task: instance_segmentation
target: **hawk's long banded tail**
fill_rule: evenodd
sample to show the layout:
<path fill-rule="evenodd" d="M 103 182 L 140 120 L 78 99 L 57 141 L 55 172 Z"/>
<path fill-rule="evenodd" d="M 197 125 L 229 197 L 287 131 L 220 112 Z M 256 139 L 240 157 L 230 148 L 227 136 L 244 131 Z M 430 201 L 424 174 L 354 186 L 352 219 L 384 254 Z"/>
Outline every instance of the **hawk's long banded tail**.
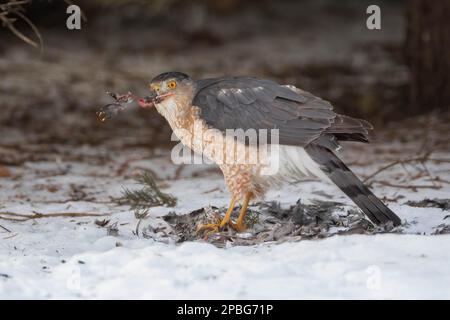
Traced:
<path fill-rule="evenodd" d="M 392 221 L 393 225 L 396 226 L 401 224 L 400 218 L 392 211 L 365 186 L 361 180 L 329 149 L 321 145 L 312 143 L 305 147 L 305 149 L 312 159 L 319 164 L 321 169 L 330 179 L 334 183 L 362 210 L 373 223 L 377 224 L 383 224 Z"/>

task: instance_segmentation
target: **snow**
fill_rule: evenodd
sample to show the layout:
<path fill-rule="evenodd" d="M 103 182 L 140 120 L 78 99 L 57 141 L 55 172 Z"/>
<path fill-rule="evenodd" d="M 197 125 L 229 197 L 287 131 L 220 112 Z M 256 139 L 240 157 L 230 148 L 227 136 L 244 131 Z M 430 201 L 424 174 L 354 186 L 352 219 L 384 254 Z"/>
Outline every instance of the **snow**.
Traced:
<path fill-rule="evenodd" d="M 328 299 L 359 298 L 393 299 L 398 298 L 414 299 L 423 298 L 436 299 L 449 298 L 450 274 L 448 268 L 450 252 L 443 244 L 450 242 L 450 235 L 431 237 L 408 235 L 387 235 L 333 237 L 325 240 L 252 247 L 235 247 L 227 249 L 219 249 L 209 244 L 197 243 L 187 243 L 177 246 L 141 240 L 121 240 L 124 246 L 116 248 L 117 238 L 102 235 L 92 230 L 86 230 L 64 246 L 56 244 L 57 240 L 67 237 L 63 226 L 48 242 L 49 246 L 37 248 L 30 252 L 23 247 L 15 249 L 2 247 L 3 253 L 0 266 L 12 278 L 2 279 L 1 298 L 99 298 L 118 299 L 122 298 L 155 299 L 230 299 L 238 298 L 271 299 L 324 298 Z M 58 253 L 58 247 L 65 252 Z M 61 263 L 64 256 L 67 260 Z"/>
<path fill-rule="evenodd" d="M 137 222 L 132 211 L 126 206 L 117 206 L 109 198 L 119 196 L 123 187 L 131 188 L 136 187 L 131 177 L 136 170 L 148 169 L 160 176 L 159 183 L 164 191 L 176 196 L 179 202 L 175 208 L 159 207 L 150 209 L 150 216 L 142 221 L 140 228 L 163 223 L 161 216 L 173 211 L 184 214 L 208 205 L 227 206 L 229 199 L 222 178 L 214 167 L 203 165 L 178 167 L 171 164 L 168 151 L 159 152 L 157 157 L 131 161 L 122 176 L 115 173 L 126 161 L 135 157 L 136 151 L 118 150 L 110 157 L 115 160 L 107 162 L 64 160 L 27 162 L 21 166 L 8 166 L 11 176 L 0 179 L 0 285 L 0 299 L 30 298 L 49 299 L 115 299 L 126 298 L 149 299 L 296 299 L 300 298 L 341 299 L 397 299 L 450 299 L 450 234 L 436 235 L 449 225 L 448 212 L 438 208 L 413 207 L 405 204 L 407 200 L 421 200 L 425 198 L 449 198 L 450 184 L 442 183 L 437 189 L 401 189 L 374 184 L 374 190 L 404 220 L 404 225 L 393 233 L 337 236 L 319 240 L 304 240 L 297 242 L 267 243 L 251 246 L 235 246 L 229 242 L 226 248 L 218 248 L 202 240 L 177 244 L 169 239 L 161 241 L 139 237 L 134 234 Z M 307 203 L 313 199 L 339 201 L 345 203 L 347 209 L 354 208 L 350 201 L 331 185 L 315 181 L 307 181 L 269 192 L 266 199 L 279 201 L 283 207 L 292 204 L 300 198 Z M 350 166 L 359 174 L 367 176 L 383 165 L 390 154 L 379 154 L 383 146 L 366 147 L 377 152 L 375 163 L 361 164 L 370 154 L 360 155 L 350 148 L 344 157 L 357 159 L 361 162 Z M 12 221 L 7 218 L 21 218 L 7 213 L 25 214 L 74 213 L 104 214 L 104 216 L 43 217 L 20 221 Z M 381 178 L 390 178 L 393 183 L 401 183 L 409 176 L 398 166 L 380 174 Z M 444 180 L 449 180 L 449 163 L 429 163 L 429 170 Z M 94 155 L 105 151 L 85 147 L 71 152 Z M 118 233 L 108 231 L 108 227 L 117 222 Z M 95 220 L 110 220 L 106 227 L 99 226 Z M 419 185 L 430 183 L 425 177 L 414 181 Z M 448 154 L 435 154 L 436 158 L 448 158 Z"/>

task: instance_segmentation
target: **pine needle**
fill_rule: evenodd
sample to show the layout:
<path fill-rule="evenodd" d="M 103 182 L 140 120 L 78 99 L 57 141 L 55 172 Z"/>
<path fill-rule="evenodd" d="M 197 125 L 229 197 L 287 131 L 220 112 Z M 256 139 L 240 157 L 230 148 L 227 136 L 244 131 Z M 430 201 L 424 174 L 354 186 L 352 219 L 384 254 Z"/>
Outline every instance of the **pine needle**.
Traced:
<path fill-rule="evenodd" d="M 160 190 L 156 183 L 151 175 L 147 173 L 143 173 L 135 179 L 137 183 L 143 186 L 141 189 L 136 190 L 132 190 L 125 188 L 122 194 L 122 197 L 115 199 L 116 203 L 123 205 L 123 204 L 130 205 L 132 210 L 145 210 L 151 207 L 160 206 L 167 206 L 172 207 L 176 205 L 177 199 L 171 195 L 165 193 Z"/>

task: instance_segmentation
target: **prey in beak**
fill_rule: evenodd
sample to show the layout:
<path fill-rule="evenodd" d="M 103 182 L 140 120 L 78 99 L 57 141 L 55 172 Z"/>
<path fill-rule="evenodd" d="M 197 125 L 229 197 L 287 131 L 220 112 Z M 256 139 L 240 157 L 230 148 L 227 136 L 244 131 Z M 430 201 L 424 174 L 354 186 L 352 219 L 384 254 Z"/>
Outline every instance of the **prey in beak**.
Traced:
<path fill-rule="evenodd" d="M 173 95 L 171 92 L 159 95 L 157 93 L 155 90 L 152 90 L 150 96 L 146 96 L 145 98 L 141 98 L 138 100 L 138 104 L 143 108 L 150 108 L 155 106 L 153 105 L 160 103 L 167 98 Z"/>
<path fill-rule="evenodd" d="M 104 106 L 97 112 L 96 111 L 97 118 L 100 122 L 104 122 L 116 115 L 121 111 L 128 107 L 124 104 L 129 104 L 136 101 L 141 108 L 149 109 L 160 103 L 169 97 L 174 96 L 176 91 L 177 85 L 176 79 L 170 79 L 166 81 L 155 81 L 156 77 L 149 85 L 150 93 L 148 96 L 142 98 L 135 95 L 130 92 L 120 95 L 115 93 L 107 92 L 114 100 L 113 102 Z"/>
<path fill-rule="evenodd" d="M 104 122 L 118 114 L 121 111 L 126 109 L 128 104 L 129 104 L 136 100 L 141 107 L 145 108 L 149 108 L 153 107 L 155 103 L 158 103 L 159 99 L 156 91 L 151 91 L 150 95 L 143 98 L 136 96 L 130 92 L 121 95 L 111 92 L 107 92 L 115 101 L 102 107 L 96 113 L 97 118 L 100 122 Z"/>

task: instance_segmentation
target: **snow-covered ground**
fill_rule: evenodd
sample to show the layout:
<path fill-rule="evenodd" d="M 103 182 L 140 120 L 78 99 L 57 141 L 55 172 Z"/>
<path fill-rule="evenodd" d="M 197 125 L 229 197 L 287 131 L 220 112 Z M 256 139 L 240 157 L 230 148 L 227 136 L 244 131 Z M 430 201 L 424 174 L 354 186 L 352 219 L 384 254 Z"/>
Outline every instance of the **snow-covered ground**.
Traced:
<path fill-rule="evenodd" d="M 107 152 L 103 148 L 57 146 L 52 152 L 62 155 L 5 167 L 0 183 L 0 298 L 191 298 L 275 298 L 291 299 L 304 298 L 388 298 L 450 298 L 450 211 L 439 208 L 407 206 L 406 201 L 450 198 L 450 162 L 430 159 L 449 160 L 450 154 L 443 152 L 433 153 L 426 163 L 430 174 L 416 175 L 424 170 L 417 164 L 395 165 L 372 179 L 402 186 L 419 185 L 418 189 L 387 186 L 374 182 L 373 189 L 404 220 L 404 225 L 390 233 L 367 235 L 358 234 L 282 243 L 268 242 L 253 246 L 237 246 L 230 244 L 224 249 L 201 240 L 176 244 L 168 238 L 164 241 L 140 237 L 135 234 L 137 220 L 127 206 L 116 206 L 109 198 L 119 196 L 123 187 L 135 187 L 132 176 L 138 170 L 149 170 L 155 174 L 162 190 L 178 197 L 178 205 L 173 208 L 161 207 L 151 208 L 149 217 L 142 221 L 140 228 L 163 223 L 161 217 L 172 210 L 181 215 L 209 205 L 226 206 L 229 200 L 222 178 L 214 168 L 202 165 L 177 167 L 171 163 L 167 150 L 150 154 L 144 149 L 132 149 Z M 308 181 L 269 192 L 268 199 L 279 201 L 283 207 L 295 203 L 300 197 L 305 203 L 315 199 L 344 202 L 346 209 L 353 208 L 352 203 L 332 186 L 314 181 Z M 343 155 L 359 175 L 367 176 L 397 157 L 392 151 L 401 149 L 393 142 L 388 144 L 350 148 Z M 416 149 L 401 145 L 404 154 Z"/>

